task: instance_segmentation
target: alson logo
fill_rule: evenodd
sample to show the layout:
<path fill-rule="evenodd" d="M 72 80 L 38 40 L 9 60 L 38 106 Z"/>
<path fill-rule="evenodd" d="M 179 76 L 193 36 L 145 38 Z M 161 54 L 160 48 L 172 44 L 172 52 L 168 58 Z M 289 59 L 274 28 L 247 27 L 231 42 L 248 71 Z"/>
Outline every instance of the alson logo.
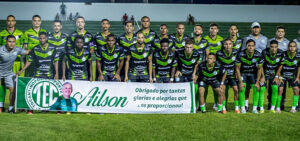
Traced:
<path fill-rule="evenodd" d="M 56 102 L 58 96 L 59 96 L 62 85 L 59 81 L 54 80 L 36 79 L 31 79 L 25 89 L 25 98 L 28 105 L 30 109 L 43 110 L 48 110 L 50 106 Z"/>

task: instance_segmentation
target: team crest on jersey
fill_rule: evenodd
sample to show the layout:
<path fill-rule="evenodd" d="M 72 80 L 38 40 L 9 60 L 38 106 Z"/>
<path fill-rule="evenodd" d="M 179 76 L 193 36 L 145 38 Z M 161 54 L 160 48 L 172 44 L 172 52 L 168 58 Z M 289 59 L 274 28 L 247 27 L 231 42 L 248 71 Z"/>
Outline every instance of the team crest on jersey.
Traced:
<path fill-rule="evenodd" d="M 169 65 L 172 61 L 171 59 L 168 59 L 167 63 L 168 62 Z"/>
<path fill-rule="evenodd" d="M 82 57 L 82 60 L 83 62 L 87 60 L 86 59 L 85 57 Z"/>
<path fill-rule="evenodd" d="M 89 42 L 89 39 L 87 38 L 85 38 L 85 42 Z"/>
<path fill-rule="evenodd" d="M 185 46 L 185 42 L 186 41 L 182 42 L 182 45 Z"/>
<path fill-rule="evenodd" d="M 252 62 L 255 63 L 256 61 L 256 59 L 252 59 Z"/>
<path fill-rule="evenodd" d="M 295 66 L 297 64 L 297 60 L 294 60 L 293 64 L 294 63 Z"/>
<path fill-rule="evenodd" d="M 235 61 L 236 57 L 234 55 L 232 58 L 232 61 Z"/>
<path fill-rule="evenodd" d="M 192 59 L 191 62 L 194 63 L 195 63 L 195 59 Z"/>
<path fill-rule="evenodd" d="M 147 57 L 147 53 L 145 53 L 143 55 L 145 59 Z"/>
<path fill-rule="evenodd" d="M 118 54 L 114 54 L 113 57 L 116 58 L 118 57 Z"/>
<path fill-rule="evenodd" d="M 200 44 L 200 47 L 203 48 L 205 46 L 202 44 Z"/>
<path fill-rule="evenodd" d="M 214 75 L 217 75 L 219 73 L 216 71 L 214 71 Z"/>
<path fill-rule="evenodd" d="M 261 41 L 262 43 L 266 43 L 266 42 L 263 38 Z"/>
<path fill-rule="evenodd" d="M 16 40 L 20 39 L 19 38 L 19 36 L 15 36 Z"/>
<path fill-rule="evenodd" d="M 221 42 L 218 42 L 217 44 L 218 46 L 221 45 Z"/>
<path fill-rule="evenodd" d="M 277 57 L 276 62 L 279 62 L 281 60 L 278 58 Z"/>
<path fill-rule="evenodd" d="M 138 42 L 136 40 L 132 43 L 136 44 Z"/>
<path fill-rule="evenodd" d="M 48 55 L 51 56 L 52 54 L 51 50 L 50 52 L 49 50 Z"/>
<path fill-rule="evenodd" d="M 61 42 L 64 43 L 66 42 L 66 39 L 62 39 Z"/>
<path fill-rule="evenodd" d="M 240 47 L 239 43 L 237 46 L 236 44 L 236 48 L 240 48 Z"/>

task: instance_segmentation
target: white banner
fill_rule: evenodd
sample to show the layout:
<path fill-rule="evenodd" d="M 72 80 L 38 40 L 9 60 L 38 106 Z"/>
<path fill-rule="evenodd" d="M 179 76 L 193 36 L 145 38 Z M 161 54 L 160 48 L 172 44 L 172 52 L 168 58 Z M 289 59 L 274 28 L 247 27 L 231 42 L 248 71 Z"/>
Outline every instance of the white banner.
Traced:
<path fill-rule="evenodd" d="M 160 84 L 152 83 L 154 84 L 146 83 L 105 82 L 73 81 L 75 80 L 66 81 L 42 79 L 30 78 L 18 78 L 17 91 L 17 108 L 20 109 L 43 110 L 55 110 L 78 112 L 103 113 L 195 113 L 195 93 L 194 84 L 190 83 L 172 83 Z"/>

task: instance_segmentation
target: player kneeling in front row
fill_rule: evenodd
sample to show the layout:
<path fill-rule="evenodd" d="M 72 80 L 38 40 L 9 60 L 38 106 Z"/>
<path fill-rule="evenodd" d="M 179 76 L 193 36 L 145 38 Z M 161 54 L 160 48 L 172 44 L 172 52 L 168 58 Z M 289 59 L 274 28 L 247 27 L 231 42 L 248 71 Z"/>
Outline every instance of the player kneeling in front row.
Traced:
<path fill-rule="evenodd" d="M 163 38 L 160 42 L 160 45 L 161 49 L 154 53 L 153 58 L 153 77 L 154 77 L 153 81 L 159 83 L 172 83 L 174 80 L 175 70 L 177 65 L 177 61 L 175 57 L 175 53 L 169 50 L 169 41 L 167 38 Z"/>
<path fill-rule="evenodd" d="M 224 93 L 224 92 L 221 87 L 221 85 L 224 85 L 224 81 L 227 75 L 227 73 L 220 63 L 216 62 L 216 57 L 214 54 L 210 53 L 207 58 L 207 61 L 204 62 L 200 64 L 198 69 L 197 74 L 199 77 L 199 90 L 200 104 L 200 108 L 203 113 L 207 112 L 206 111 L 205 106 L 204 92 L 205 94 L 205 88 L 207 85 L 211 85 L 215 92 L 217 92 L 218 96 L 218 112 L 226 113 L 226 110 L 224 109 L 222 104 L 225 98 Z M 221 83 L 220 81 L 221 79 Z"/>
<path fill-rule="evenodd" d="M 1 46 L 0 49 L 0 79 L 4 78 L 4 82 L 6 87 L 9 89 L 10 93 L 10 101 L 8 113 L 14 113 L 14 109 L 13 109 L 15 98 L 15 79 L 16 77 L 13 71 L 12 70 L 14 62 L 17 58 L 18 55 L 27 55 L 29 52 L 29 50 L 25 50 L 16 46 L 16 37 L 12 35 L 8 35 L 7 37 L 7 41 L 5 46 Z M 4 107 L 4 103 L 2 102 L 0 102 L 0 113 L 2 112 Z"/>
<path fill-rule="evenodd" d="M 279 114 L 280 112 L 280 105 L 282 97 L 284 86 L 288 82 L 290 87 L 291 86 L 292 86 L 294 95 L 293 98 L 293 100 L 291 112 L 294 113 L 296 112 L 296 108 L 299 98 L 299 87 L 300 67 L 300 53 L 297 53 L 297 47 L 296 42 L 293 41 L 288 44 L 288 49 L 284 54 L 284 56 L 278 71 L 278 77 L 282 76 L 282 80 L 280 85 L 279 88 L 279 95 L 277 99 L 277 108 L 276 110 Z"/>
<path fill-rule="evenodd" d="M 112 34 L 111 34 L 107 36 L 107 44 L 102 46 L 99 46 L 97 50 L 96 49 L 97 67 L 97 71 L 99 72 L 99 76 L 98 80 L 103 81 L 121 81 L 120 72 L 123 66 L 124 62 L 124 55 L 123 48 L 118 45 L 116 45 L 116 40 L 114 35 Z"/>

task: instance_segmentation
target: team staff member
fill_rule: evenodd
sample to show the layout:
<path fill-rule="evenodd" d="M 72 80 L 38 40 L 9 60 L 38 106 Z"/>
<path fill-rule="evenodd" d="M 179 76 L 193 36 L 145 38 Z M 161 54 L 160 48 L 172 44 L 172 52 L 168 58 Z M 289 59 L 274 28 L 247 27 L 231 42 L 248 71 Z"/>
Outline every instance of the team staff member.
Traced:
<path fill-rule="evenodd" d="M 4 79 L 5 86 L 9 89 L 10 93 L 10 101 L 8 113 L 14 113 L 14 109 L 13 109 L 15 98 L 15 79 L 16 77 L 13 71 L 12 72 L 13 65 L 18 55 L 25 55 L 29 54 L 29 50 L 25 50 L 19 47 L 16 47 L 16 37 L 12 35 L 8 35 L 6 39 L 6 45 L 0 47 L 0 79 Z M 4 101 L 5 95 L 0 95 L 0 113 L 3 112 L 4 106 Z M 6 93 L 1 93 L 4 94 Z"/>

